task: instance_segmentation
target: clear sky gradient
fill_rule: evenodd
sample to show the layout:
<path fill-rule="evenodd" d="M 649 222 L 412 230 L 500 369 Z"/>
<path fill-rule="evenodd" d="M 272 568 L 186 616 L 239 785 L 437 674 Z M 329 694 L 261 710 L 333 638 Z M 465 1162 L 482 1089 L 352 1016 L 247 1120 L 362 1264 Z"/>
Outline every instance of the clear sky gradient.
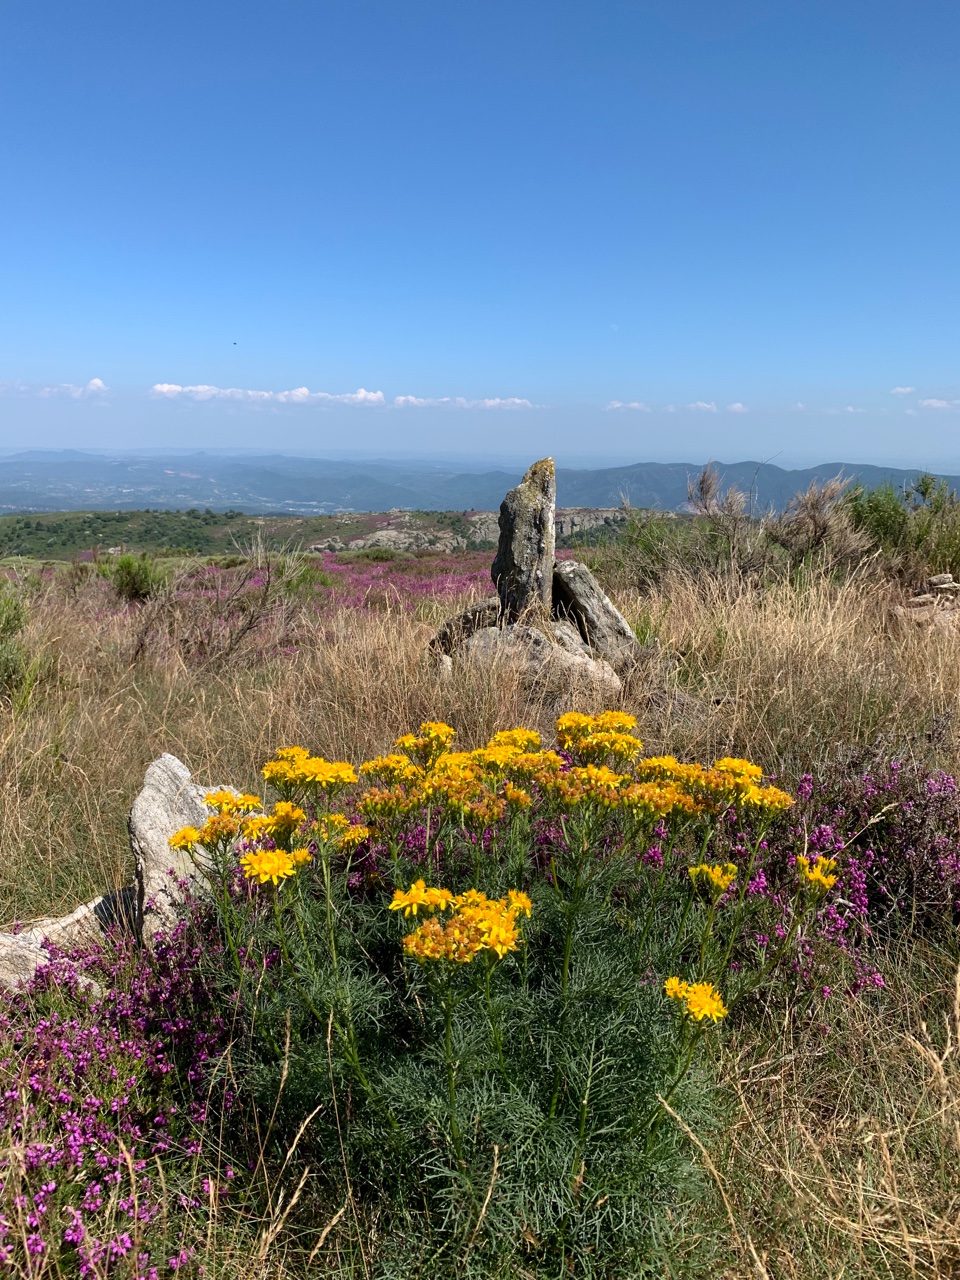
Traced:
<path fill-rule="evenodd" d="M 9 0 L 0 14 L 0 384 L 0 447 L 235 446 L 318 452 L 517 458 L 549 451 L 562 460 L 679 460 L 874 461 L 960 471 L 960 9 L 955 0 L 273 0 L 167 0 L 162 4 Z"/>

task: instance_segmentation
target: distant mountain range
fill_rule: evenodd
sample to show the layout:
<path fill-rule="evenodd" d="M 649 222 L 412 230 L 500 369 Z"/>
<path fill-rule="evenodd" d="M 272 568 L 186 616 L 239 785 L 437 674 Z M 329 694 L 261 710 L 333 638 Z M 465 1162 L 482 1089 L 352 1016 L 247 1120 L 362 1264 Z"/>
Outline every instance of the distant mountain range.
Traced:
<path fill-rule="evenodd" d="M 318 514 L 342 512 L 380 512 L 399 509 L 450 511 L 497 510 L 506 491 L 519 481 L 520 470 L 463 471 L 424 463 L 335 461 L 284 455 L 241 456 L 199 452 L 166 456 L 102 455 L 73 450 L 49 451 L 36 450 L 0 457 L 0 511 L 122 510 L 211 508 L 216 511 L 234 510 L 252 514 Z M 686 505 L 688 479 L 695 478 L 701 467 L 686 463 L 641 463 L 596 469 L 557 469 L 558 504 L 573 507 L 608 507 L 621 505 L 677 511 Z M 898 486 L 910 483 L 919 472 L 860 464 L 828 463 L 807 469 L 787 470 L 766 462 L 716 463 L 726 486 L 733 484 L 752 495 L 756 509 L 780 508 L 812 482 L 842 473 L 872 488 L 889 481 Z M 951 487 L 960 488 L 960 476 L 944 476 Z"/>

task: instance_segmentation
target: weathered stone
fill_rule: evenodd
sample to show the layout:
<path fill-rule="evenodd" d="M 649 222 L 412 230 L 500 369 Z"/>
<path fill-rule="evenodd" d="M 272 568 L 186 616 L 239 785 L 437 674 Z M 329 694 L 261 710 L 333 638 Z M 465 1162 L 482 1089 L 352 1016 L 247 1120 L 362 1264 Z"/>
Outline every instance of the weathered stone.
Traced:
<path fill-rule="evenodd" d="M 906 602 L 908 608 L 919 608 L 933 604 L 935 597 L 930 593 L 922 593 L 913 597 Z"/>
<path fill-rule="evenodd" d="M 649 654 L 638 641 L 629 623 L 603 591 L 588 567 L 572 559 L 555 564 L 553 578 L 553 602 L 555 614 L 560 618 L 567 618 L 576 625 L 582 637 L 594 654 L 606 660 L 621 674 L 636 667 Z"/>
<path fill-rule="evenodd" d="M 592 656 L 578 629 L 574 623 L 565 619 L 552 620 L 549 626 L 549 631 L 561 646 L 571 652 L 585 655 L 589 657 Z"/>
<path fill-rule="evenodd" d="M 176 757 L 165 753 L 152 763 L 146 771 L 143 788 L 134 801 L 128 820 L 130 843 L 134 855 L 139 914 L 143 939 L 149 945 L 158 929 L 168 929 L 176 923 L 178 910 L 184 899 L 184 885 L 197 887 L 203 880 L 203 870 L 193 851 L 175 850 L 168 845 L 171 835 L 184 826 L 201 826 L 210 814 L 203 800 L 204 791 L 193 782 L 189 771 Z"/>
<path fill-rule="evenodd" d="M 386 528 L 361 537 L 351 539 L 347 546 L 350 551 L 374 549 L 381 549 L 405 552 L 429 549 L 440 551 L 460 550 L 466 548 L 466 539 L 449 531 L 429 531 Z"/>
<path fill-rule="evenodd" d="M 621 682 L 613 668 L 605 661 L 592 658 L 585 652 L 575 652 L 544 631 L 521 623 L 504 628 L 491 627 L 478 630 L 457 651 L 457 658 L 492 672 L 510 672 L 518 676 L 524 684 L 537 692 L 550 693 L 567 693 L 576 689 L 587 693 L 604 702 L 615 701 L 621 690 Z"/>
<path fill-rule="evenodd" d="M 936 589 L 955 584 L 952 573 L 942 573 L 933 575 L 928 579 L 928 585 L 930 589 Z"/>
<path fill-rule="evenodd" d="M 462 643 L 478 630 L 497 625 L 500 613 L 500 596 L 492 596 L 470 605 L 459 614 L 447 620 L 439 629 L 430 641 L 429 650 L 435 654 L 449 655 Z"/>
<path fill-rule="evenodd" d="M 502 620 L 509 624 L 521 618 L 548 617 L 552 606 L 552 580 L 555 550 L 555 511 L 556 479 L 553 459 L 547 458 L 534 463 L 528 470 L 518 486 L 508 492 L 500 508 L 498 550 L 492 566 L 492 576 L 500 599 Z"/>
<path fill-rule="evenodd" d="M 36 973 L 49 962 L 50 956 L 36 941 L 30 941 L 23 935 L 0 934 L 0 989 L 12 991 L 32 980 Z"/>

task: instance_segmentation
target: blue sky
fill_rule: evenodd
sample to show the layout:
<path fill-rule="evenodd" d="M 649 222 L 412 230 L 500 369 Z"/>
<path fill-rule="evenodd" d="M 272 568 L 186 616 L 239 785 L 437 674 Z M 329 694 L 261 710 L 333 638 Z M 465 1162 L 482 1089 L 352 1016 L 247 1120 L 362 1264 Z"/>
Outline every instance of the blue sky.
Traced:
<path fill-rule="evenodd" d="M 960 156 L 960 9 L 953 0 L 508 0 L 278 0 L 153 4 L 9 0 L 0 19 L 0 159 L 6 179 L 0 211 L 0 447 L 185 445 L 505 458 L 552 451 L 560 459 L 874 461 L 960 470 Z"/>

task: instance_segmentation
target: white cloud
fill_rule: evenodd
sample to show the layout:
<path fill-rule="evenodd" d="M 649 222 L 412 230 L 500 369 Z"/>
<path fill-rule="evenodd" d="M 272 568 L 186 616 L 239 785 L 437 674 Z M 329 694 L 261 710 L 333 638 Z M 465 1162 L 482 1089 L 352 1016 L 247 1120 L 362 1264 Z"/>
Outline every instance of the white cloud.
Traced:
<path fill-rule="evenodd" d="M 606 405 L 607 410 L 629 410 L 643 412 L 652 412 L 651 408 L 643 402 L 636 401 L 628 402 L 622 402 L 614 400 Z"/>
<path fill-rule="evenodd" d="M 850 405 L 845 406 L 845 412 L 850 413 L 862 413 L 866 411 L 861 407 L 857 407 Z"/>
<path fill-rule="evenodd" d="M 890 394 L 897 395 L 905 395 L 910 394 L 916 391 L 916 388 L 911 386 L 898 386 L 891 389 Z"/>
<path fill-rule="evenodd" d="M 493 409 L 520 410 L 537 408 L 529 399 L 514 397 L 500 398 L 470 399 L 463 397 L 420 397 L 408 395 L 394 397 L 393 404 L 399 408 L 443 408 L 466 409 Z"/>
<path fill-rule="evenodd" d="M 101 378 L 93 378 L 84 384 L 74 384 L 66 383 L 47 385 L 38 385 L 21 382 L 0 382 L 0 393 L 33 396 L 40 398 L 64 397 L 78 400 L 101 397 L 110 390 Z"/>
<path fill-rule="evenodd" d="M 795 407 L 799 411 L 805 410 L 806 406 L 804 402 L 797 402 Z"/>
<path fill-rule="evenodd" d="M 717 410 L 716 402 L 706 402 L 699 400 L 688 405 L 688 408 L 695 411 L 703 411 L 716 412 Z"/>
<path fill-rule="evenodd" d="M 728 412 L 737 413 L 745 413 L 749 412 L 748 408 L 741 402 L 735 402 L 726 406 Z"/>
<path fill-rule="evenodd" d="M 941 399 L 929 398 L 921 399 L 918 403 L 925 408 L 939 410 L 944 410 L 960 406 L 960 400 L 949 401 Z"/>
<path fill-rule="evenodd" d="M 157 398 L 173 400 L 184 398 L 198 402 L 221 400 L 250 403 L 299 404 L 384 405 L 385 399 L 382 391 L 371 392 L 361 388 L 352 393 L 334 394 L 323 392 L 311 392 L 306 386 L 282 391 L 264 391 L 252 389 L 224 388 L 203 384 L 190 386 L 162 383 L 150 387 L 150 394 Z"/>
<path fill-rule="evenodd" d="M 911 408 L 905 410 L 906 415 L 911 416 L 918 416 L 918 411 Z"/>

